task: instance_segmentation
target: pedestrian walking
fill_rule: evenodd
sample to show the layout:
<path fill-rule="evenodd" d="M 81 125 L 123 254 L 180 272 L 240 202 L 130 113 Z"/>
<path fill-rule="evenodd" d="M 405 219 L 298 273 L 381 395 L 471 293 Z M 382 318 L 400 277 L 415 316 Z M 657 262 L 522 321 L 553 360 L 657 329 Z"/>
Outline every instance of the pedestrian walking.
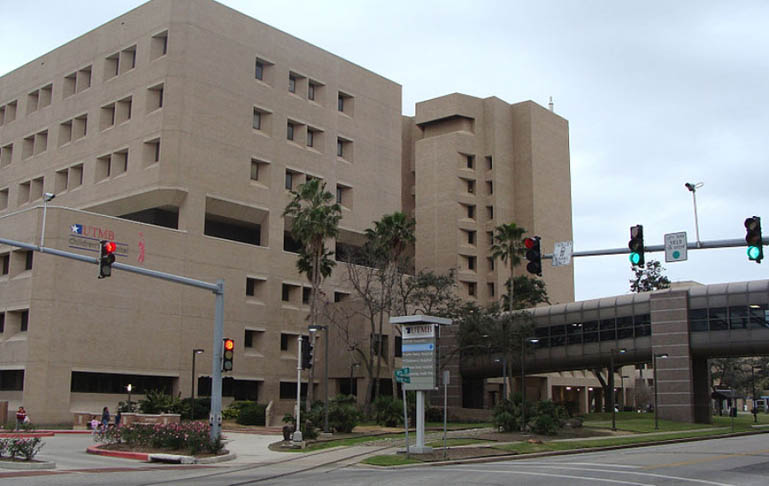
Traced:
<path fill-rule="evenodd" d="M 16 429 L 17 431 L 23 428 L 23 424 L 28 423 L 28 417 L 26 411 L 22 405 L 17 409 L 16 416 Z"/>
<path fill-rule="evenodd" d="M 120 424 L 122 417 L 122 411 L 118 410 L 117 414 L 115 416 L 114 422 L 115 427 L 118 427 Z"/>
<path fill-rule="evenodd" d="M 101 425 L 104 431 L 107 427 L 108 426 L 110 418 L 110 414 L 107 406 L 106 408 L 106 405 L 103 409 L 101 420 Z"/>

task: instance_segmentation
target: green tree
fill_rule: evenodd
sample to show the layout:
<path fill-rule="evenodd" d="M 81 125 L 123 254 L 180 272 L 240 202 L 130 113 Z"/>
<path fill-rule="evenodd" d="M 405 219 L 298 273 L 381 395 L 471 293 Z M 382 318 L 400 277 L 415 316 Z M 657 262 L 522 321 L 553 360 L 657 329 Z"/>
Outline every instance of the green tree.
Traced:
<path fill-rule="evenodd" d="M 530 277 L 526 275 L 521 275 L 514 278 L 514 298 L 513 309 L 521 309 L 533 307 L 541 303 L 550 303 L 547 293 L 546 285 L 544 281 L 535 277 Z M 508 291 L 508 295 L 503 295 L 503 306 L 509 308 L 509 295 L 510 278 L 505 284 Z"/>
<path fill-rule="evenodd" d="M 670 288 L 670 281 L 663 273 L 665 269 L 659 261 L 651 260 L 646 263 L 645 268 L 639 267 L 634 267 L 634 278 L 630 280 L 630 291 L 636 293 L 646 292 L 656 290 Z"/>
<path fill-rule="evenodd" d="M 310 313 L 310 324 L 314 326 L 317 322 L 319 289 L 323 279 L 329 275 L 334 264 L 325 248 L 325 240 L 337 236 L 339 222 L 341 218 L 341 207 L 335 200 L 335 196 L 326 190 L 326 184 L 319 179 L 312 178 L 298 187 L 298 191 L 291 191 L 292 199 L 284 210 L 283 217 L 291 219 L 291 234 L 301 246 L 300 255 L 297 261 L 297 267 L 300 272 L 306 274 L 311 282 Z M 308 387 L 307 403 L 311 404 L 314 398 L 313 387 Z M 310 370 L 310 383 L 314 382 L 314 365 Z"/>
<path fill-rule="evenodd" d="M 527 232 L 524 228 L 518 226 L 514 223 L 500 225 L 496 227 L 493 234 L 493 242 L 491 246 L 491 257 L 495 259 L 500 259 L 508 264 L 510 269 L 510 277 L 514 282 L 515 276 L 515 268 L 521 261 L 521 259 L 525 252 L 525 247 L 523 243 L 523 235 Z M 509 295 L 508 298 L 508 311 L 514 310 L 514 296 L 515 286 L 508 286 Z"/>

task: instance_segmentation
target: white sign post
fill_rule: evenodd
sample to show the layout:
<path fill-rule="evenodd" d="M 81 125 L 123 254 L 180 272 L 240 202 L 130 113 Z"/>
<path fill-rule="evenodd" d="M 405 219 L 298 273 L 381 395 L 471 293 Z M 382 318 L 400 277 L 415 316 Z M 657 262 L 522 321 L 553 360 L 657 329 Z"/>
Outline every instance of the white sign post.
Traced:
<path fill-rule="evenodd" d="M 664 234 L 665 248 L 665 262 L 672 262 L 685 261 L 688 259 L 687 248 L 687 236 L 686 232 L 677 232 L 679 233 Z"/>
<path fill-rule="evenodd" d="M 564 242 L 555 242 L 552 260 L 552 266 L 561 266 L 570 265 L 573 251 L 573 241 L 566 241 Z"/>
<path fill-rule="evenodd" d="M 425 402 L 425 390 L 436 390 L 437 352 L 436 339 L 438 335 L 437 328 L 442 325 L 450 325 L 453 320 L 431 316 L 417 315 L 390 318 L 390 324 L 401 326 L 402 344 L 402 366 L 409 369 L 408 376 L 408 381 L 404 381 L 402 385 L 404 390 L 416 390 L 416 444 L 410 451 L 419 454 L 432 452 L 432 448 L 424 446 Z"/>

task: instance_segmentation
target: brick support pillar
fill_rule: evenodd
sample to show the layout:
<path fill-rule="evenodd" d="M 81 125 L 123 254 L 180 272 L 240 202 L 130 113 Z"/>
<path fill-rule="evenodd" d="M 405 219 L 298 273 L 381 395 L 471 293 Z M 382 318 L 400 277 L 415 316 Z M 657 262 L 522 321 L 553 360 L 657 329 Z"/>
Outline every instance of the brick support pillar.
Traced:
<path fill-rule="evenodd" d="M 656 359 L 657 369 L 657 390 L 658 416 L 662 419 L 694 423 L 698 417 L 695 412 L 694 362 L 691 355 L 688 316 L 688 294 L 687 290 L 679 291 L 666 290 L 654 292 L 650 298 L 652 337 L 652 355 L 668 354 L 667 358 Z"/>

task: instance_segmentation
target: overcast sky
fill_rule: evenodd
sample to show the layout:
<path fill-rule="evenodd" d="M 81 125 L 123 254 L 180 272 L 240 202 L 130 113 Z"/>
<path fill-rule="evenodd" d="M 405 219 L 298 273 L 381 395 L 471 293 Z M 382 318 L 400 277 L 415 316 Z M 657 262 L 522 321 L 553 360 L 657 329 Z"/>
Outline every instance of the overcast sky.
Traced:
<path fill-rule="evenodd" d="M 580 250 L 627 247 L 630 225 L 644 224 L 646 245 L 662 245 L 664 233 L 687 231 L 690 242 L 696 240 L 692 196 L 683 183 L 704 181 L 697 193 L 700 236 L 703 241 L 744 238 L 744 218 L 754 215 L 764 216 L 764 236 L 769 236 L 769 27 L 769 1 L 741 1 L 502 1 L 224 0 L 224 4 L 402 84 L 404 114 L 413 114 L 416 102 L 455 92 L 481 97 L 496 96 L 510 103 L 531 99 L 545 106 L 552 95 L 557 113 L 569 120 L 570 131 L 574 248 Z M 0 74 L 6 73 L 143 3 L 139 0 L 0 0 Z M 715 283 L 769 278 L 769 248 L 764 264 L 749 262 L 743 248 L 689 251 L 689 261 L 663 264 L 670 279 Z M 627 256 L 575 258 L 577 300 L 627 293 L 631 274 Z M 664 254 L 654 253 L 646 257 L 664 260 Z"/>

